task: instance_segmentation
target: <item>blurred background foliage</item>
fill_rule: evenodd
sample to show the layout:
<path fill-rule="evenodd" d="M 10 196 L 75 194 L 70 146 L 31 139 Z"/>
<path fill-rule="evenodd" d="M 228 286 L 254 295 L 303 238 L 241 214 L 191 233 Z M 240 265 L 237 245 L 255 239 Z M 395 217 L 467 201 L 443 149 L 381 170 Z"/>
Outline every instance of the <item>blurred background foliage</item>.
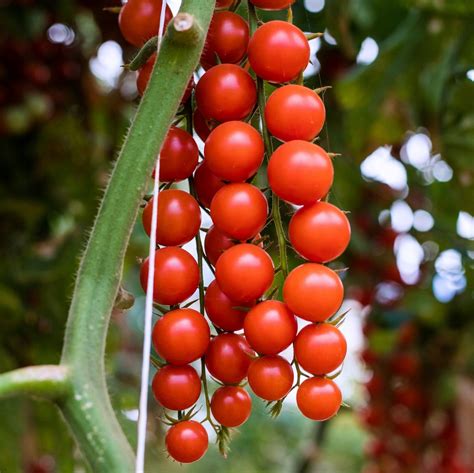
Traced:
<path fill-rule="evenodd" d="M 348 268 L 344 280 L 352 318 L 359 321 L 349 327 L 366 335 L 365 349 L 359 351 L 366 367 L 347 374 L 345 395 L 350 406 L 323 428 L 303 419 L 290 404 L 276 422 L 268 418 L 261 404 L 236 436 L 228 459 L 224 461 L 213 448 L 202 462 L 184 469 L 188 471 L 300 472 L 425 471 L 419 460 L 432 463 L 432 418 L 444 414 L 445 426 L 453 426 L 451 463 L 440 471 L 467 471 L 466 443 L 473 434 L 459 419 L 473 415 L 459 386 L 469 386 L 474 375 L 473 285 L 474 145 L 474 4 L 468 0 L 298 0 L 293 8 L 294 22 L 304 30 L 325 32 L 323 38 L 312 41 L 312 64 L 306 72 L 308 86 L 332 85 L 324 94 L 329 122 L 320 140 L 327 150 L 343 154 L 335 159 L 336 179 L 331 201 L 351 212 L 352 246 L 337 265 Z M 0 371 L 31 364 L 57 363 L 77 264 L 112 163 L 136 104 L 135 77 L 120 67 L 134 52 L 121 40 L 114 14 L 101 10 L 114 2 L 5 0 L 0 3 L 0 181 Z M 75 446 L 57 412 L 48 404 L 18 399 L 0 403 L 0 471 L 54 472 L 86 471 Z M 138 297 L 130 314 L 115 313 L 108 338 L 109 387 L 126 432 L 134 442 L 140 355 L 142 297 L 138 283 L 136 258 L 146 253 L 147 239 L 137 225 L 126 262 L 125 287 Z M 183 469 L 165 459 L 155 405 L 149 451 L 150 471 L 159 465 L 167 473 Z M 423 396 L 422 404 L 401 402 L 410 414 L 399 413 L 398 387 L 403 386 Z M 414 436 L 413 422 L 421 423 L 421 432 Z M 399 421 L 409 417 L 411 430 Z M 265 21 L 279 15 L 263 13 Z M 377 409 L 383 409 L 384 419 L 377 418 Z M 393 445 L 386 438 L 402 438 Z"/>

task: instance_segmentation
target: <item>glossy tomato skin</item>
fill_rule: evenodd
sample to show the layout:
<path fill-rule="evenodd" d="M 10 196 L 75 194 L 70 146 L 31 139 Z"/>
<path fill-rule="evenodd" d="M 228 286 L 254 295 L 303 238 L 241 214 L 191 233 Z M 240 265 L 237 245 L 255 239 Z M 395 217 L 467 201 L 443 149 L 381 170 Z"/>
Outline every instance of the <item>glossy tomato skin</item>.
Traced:
<path fill-rule="evenodd" d="M 212 225 L 206 233 L 204 244 L 205 253 L 209 260 L 212 265 L 215 266 L 217 261 L 224 251 L 236 244 L 235 240 L 227 236 L 219 230 L 213 225 Z"/>
<path fill-rule="evenodd" d="M 244 322 L 244 330 L 245 336 L 250 346 L 259 354 L 271 355 L 275 355 L 281 352 L 293 342 L 296 336 L 297 330 L 297 323 L 295 317 L 285 304 L 279 301 L 268 300 L 258 304 L 248 312 Z"/>
<path fill-rule="evenodd" d="M 236 386 L 223 386 L 215 391 L 211 400 L 211 410 L 214 417 L 218 423 L 226 427 L 238 427 L 248 420 L 250 416 L 252 403 L 250 396 L 243 388 Z"/>
<path fill-rule="evenodd" d="M 280 356 L 264 356 L 255 359 L 251 362 L 248 372 L 248 382 L 253 392 L 259 397 L 268 401 L 275 401 L 280 399 L 287 395 L 293 385 L 294 375 L 292 367 L 285 359 Z"/>
<path fill-rule="evenodd" d="M 312 90 L 303 86 L 290 84 L 277 89 L 270 95 L 265 108 L 265 118 L 268 129 L 272 135 L 282 141 L 300 140 L 311 141 L 319 134 L 324 124 L 325 118 L 325 107 L 320 97 Z"/>
<path fill-rule="evenodd" d="M 206 141 L 204 150 L 205 162 L 213 174 L 226 181 L 237 182 L 245 181 L 255 174 L 262 163 L 264 155 L 264 147 L 263 140 L 259 132 L 253 127 L 245 122 L 237 121 L 229 121 L 218 126 L 212 131 Z"/>
<path fill-rule="evenodd" d="M 297 404 L 302 414 L 311 419 L 317 421 L 324 421 L 334 416 L 338 411 L 342 402 L 342 395 L 340 390 L 336 384 L 328 378 L 314 377 L 305 380 L 300 386 L 297 391 Z"/>
<path fill-rule="evenodd" d="M 209 69 L 217 64 L 216 55 L 218 56 L 221 64 L 230 63 L 235 64 L 240 62 L 246 53 L 249 40 L 249 28 L 247 22 L 239 15 L 235 13 L 226 11 L 221 13 L 220 11 L 214 13 L 209 29 L 200 62 L 204 69 Z"/>
<path fill-rule="evenodd" d="M 193 257 L 186 251 L 180 248 L 174 247 L 158 249 L 155 254 L 155 270 L 153 298 L 155 302 L 167 305 L 174 305 L 182 302 L 192 295 L 198 287 L 199 281 L 199 269 L 197 264 Z M 149 265 L 149 259 L 147 258 L 142 265 L 140 273 L 140 279 L 143 290 L 146 291 Z"/>
<path fill-rule="evenodd" d="M 216 279 L 219 286 L 226 295 L 232 300 L 239 303 L 250 303 L 262 297 L 266 291 L 270 288 L 274 277 L 274 268 L 273 263 L 270 257 L 264 250 L 253 244 L 239 244 L 227 250 L 219 259 L 216 266 Z"/>
<path fill-rule="evenodd" d="M 212 130 L 212 127 L 208 121 L 204 118 L 198 109 L 195 109 L 193 116 L 193 123 L 194 129 L 197 134 L 204 143 Z"/>
<path fill-rule="evenodd" d="M 345 214 L 339 209 L 330 203 L 324 202 L 317 202 L 312 205 L 307 206 L 300 209 L 294 214 L 290 221 L 289 228 L 289 239 L 294 249 L 304 258 L 313 262 L 319 263 L 323 263 L 331 261 L 339 257 L 346 249 L 349 243 L 351 234 L 351 230 L 349 222 Z"/>
<path fill-rule="evenodd" d="M 301 330 L 297 336 L 294 345 L 294 351 L 297 361 L 304 370 L 314 375 L 322 375 L 327 374 L 337 369 L 342 363 L 345 357 L 347 350 L 347 344 L 345 338 L 342 334 L 339 329 L 330 324 L 323 323 L 308 325 Z"/>
<path fill-rule="evenodd" d="M 141 47 L 147 40 L 157 35 L 159 28 L 162 5 L 162 0 L 129 0 L 121 9 L 118 20 L 120 30 L 125 39 L 131 44 L 137 47 Z M 172 17 L 172 12 L 167 5 L 165 16 L 165 29 Z"/>
<path fill-rule="evenodd" d="M 179 309 L 168 312 L 155 323 L 152 335 L 153 345 L 158 354 L 169 363 L 175 365 L 185 365 L 194 361 L 203 356 L 210 342 L 210 331 L 209 326 L 204 317 L 199 312 L 189 309 Z"/>
<path fill-rule="evenodd" d="M 231 6 L 234 2 L 234 0 L 217 0 L 216 3 L 215 9 L 225 9 Z"/>
<path fill-rule="evenodd" d="M 234 239 L 242 241 L 252 239 L 262 230 L 265 225 L 268 214 L 268 204 L 266 199 L 262 192 L 256 187 L 247 183 L 234 183 L 225 186 L 216 193 L 211 203 L 210 212 L 215 226 L 223 233 Z"/>
<path fill-rule="evenodd" d="M 257 96 L 255 83 L 250 74 L 240 67 L 232 64 L 222 64 L 214 66 L 210 69 L 202 76 L 197 85 L 195 95 L 198 108 L 203 116 L 207 119 L 213 119 L 219 122 L 224 122 L 234 120 L 241 120 L 251 113 L 255 105 Z"/>
<path fill-rule="evenodd" d="M 265 10 L 281 10 L 290 7 L 296 0 L 250 0 L 253 5 L 258 8 Z"/>
<path fill-rule="evenodd" d="M 208 287 L 205 296 L 205 307 L 208 317 L 212 323 L 223 330 L 230 332 L 241 330 L 243 327 L 246 315 L 245 311 L 233 308 L 239 305 L 238 303 L 231 301 L 219 287 L 216 281 L 214 279 Z M 245 305 L 251 307 L 256 303 L 255 302 L 251 303 Z"/>
<path fill-rule="evenodd" d="M 158 216 L 156 234 L 156 238 L 157 244 L 167 246 L 180 246 L 192 240 L 197 234 L 199 230 L 201 222 L 201 214 L 199 206 L 196 200 L 188 193 L 180 190 L 169 189 L 160 192 L 158 200 Z M 147 204 L 143 212 L 142 218 L 144 229 L 149 236 L 151 232 L 152 209 L 154 197 Z"/>
<path fill-rule="evenodd" d="M 281 145 L 272 155 L 268 164 L 267 172 L 270 187 L 281 199 L 296 205 L 307 205 L 312 204 L 327 195 L 333 183 L 334 171 L 331 159 L 323 149 L 315 144 L 300 140 L 294 140 Z"/>
<path fill-rule="evenodd" d="M 167 365 L 157 371 L 152 382 L 152 390 L 158 403 L 167 409 L 174 410 L 182 410 L 187 409 L 194 405 L 198 399 L 201 391 L 201 381 L 195 369 L 188 365 L 179 366 Z"/>
<path fill-rule="evenodd" d="M 246 377 L 250 363 L 255 354 L 246 341 L 244 337 L 231 333 L 225 333 L 212 338 L 205 356 L 205 360 L 206 366 L 210 374 L 215 378 L 225 384 L 235 384 L 239 383 Z"/>
<path fill-rule="evenodd" d="M 225 183 L 211 172 L 205 162 L 202 162 L 197 168 L 194 177 L 194 182 L 196 194 L 199 201 L 205 208 L 210 208 L 212 200 L 218 190 L 225 186 Z"/>
<path fill-rule="evenodd" d="M 248 49 L 248 57 L 250 64 L 256 75 L 265 80 L 278 83 L 288 82 L 296 79 L 301 72 L 305 69 L 309 62 L 310 50 L 309 44 L 303 32 L 297 27 L 290 23 L 283 21 L 275 20 L 265 23 L 259 27 L 253 35 L 250 41 Z"/>
<path fill-rule="evenodd" d="M 334 314 L 339 308 L 343 301 L 344 289 L 341 280 L 334 271 L 327 267 L 319 264 L 311 263 L 307 263 L 297 267 L 291 271 L 286 280 L 283 287 L 283 299 L 293 313 L 298 316 L 306 320 L 313 322 L 322 322 Z"/>
<path fill-rule="evenodd" d="M 174 424 L 167 432 L 165 438 L 165 442 L 168 453 L 173 459 L 180 463 L 191 463 L 197 461 L 206 453 L 208 446 L 208 435 L 201 423 L 191 420 L 186 420 Z"/>

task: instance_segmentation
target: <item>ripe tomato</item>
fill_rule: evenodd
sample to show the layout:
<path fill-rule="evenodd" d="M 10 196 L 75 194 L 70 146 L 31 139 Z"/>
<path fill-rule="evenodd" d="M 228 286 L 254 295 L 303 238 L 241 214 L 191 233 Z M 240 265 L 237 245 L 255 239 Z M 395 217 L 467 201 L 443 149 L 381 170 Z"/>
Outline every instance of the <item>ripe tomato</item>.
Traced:
<path fill-rule="evenodd" d="M 256 7 L 265 10 L 281 10 L 290 7 L 296 0 L 249 0 Z"/>
<path fill-rule="evenodd" d="M 226 427 L 236 427 L 242 425 L 250 417 L 252 402 L 250 396 L 243 388 L 236 386 L 223 386 L 215 391 L 211 400 L 211 410 L 212 414 L 218 423 Z"/>
<path fill-rule="evenodd" d="M 416 353 L 412 352 L 398 352 L 400 353 L 395 353 L 390 361 L 390 366 L 393 373 L 402 377 L 412 378 L 418 375 L 420 368 L 421 362 L 419 357 Z"/>
<path fill-rule="evenodd" d="M 220 125 L 211 132 L 205 144 L 204 154 L 206 164 L 213 174 L 224 180 L 234 182 L 245 181 L 255 174 L 263 161 L 264 153 L 264 147 L 263 140 L 259 132 L 249 124 L 239 121 L 230 121 Z"/>
<path fill-rule="evenodd" d="M 206 366 L 210 374 L 215 378 L 225 384 L 236 384 L 243 380 L 247 375 L 248 369 L 252 358 L 255 354 L 246 341 L 244 337 L 231 333 L 225 333 L 217 336 L 211 340 L 205 356 L 205 360 Z"/>
<path fill-rule="evenodd" d="M 215 226 L 222 232 L 230 237 L 241 241 L 250 239 L 254 237 L 262 230 L 265 225 L 268 213 L 268 206 L 266 198 L 258 188 L 248 183 L 234 183 L 222 187 L 215 195 L 211 203 L 210 214 Z"/>
<path fill-rule="evenodd" d="M 243 310 L 235 309 L 239 304 L 231 301 L 219 287 L 216 281 L 214 279 L 208 287 L 205 296 L 205 309 L 208 317 L 214 325 L 226 331 L 233 332 L 243 328 L 245 318 L 247 313 Z M 251 307 L 256 303 L 254 302 L 246 305 L 246 306 Z"/>
<path fill-rule="evenodd" d="M 293 81 L 305 69 L 308 64 L 310 55 L 310 47 L 305 35 L 299 28 L 290 23 L 283 21 L 276 20 L 265 23 L 256 30 L 251 39 L 248 46 L 248 57 L 250 64 L 256 75 L 265 80 L 278 83 Z"/>
<path fill-rule="evenodd" d="M 205 238 L 204 245 L 205 252 L 211 264 L 214 266 L 216 265 L 217 261 L 224 251 L 233 246 L 235 246 L 236 242 L 221 232 L 213 225 L 209 229 L 206 234 Z"/>
<path fill-rule="evenodd" d="M 154 285 L 153 297 L 154 301 L 161 304 L 172 305 L 181 303 L 193 294 L 197 288 L 199 283 L 199 269 L 197 264 L 193 257 L 186 251 L 180 248 L 174 247 L 158 249 L 155 254 L 155 262 Z M 147 258 L 142 265 L 140 273 L 140 279 L 143 290 L 146 291 L 148 277 L 149 259 Z"/>
<path fill-rule="evenodd" d="M 296 359 L 303 369 L 314 375 L 321 375 L 329 373 L 333 371 L 341 365 L 345 357 L 347 350 L 347 344 L 345 338 L 337 328 L 330 324 L 324 323 L 308 325 L 301 330 L 297 336 L 294 345 L 294 351 Z"/>
<path fill-rule="evenodd" d="M 248 371 L 248 381 L 251 388 L 256 395 L 261 398 L 268 401 L 275 401 L 280 399 L 287 395 L 291 388 L 293 383 L 294 375 L 292 367 L 285 359 L 280 356 L 265 356 L 253 360 Z"/>
<path fill-rule="evenodd" d="M 203 315 L 191 308 L 174 310 L 167 313 L 156 322 L 153 329 L 152 338 L 154 347 L 158 354 L 169 363 L 175 365 L 184 365 L 192 362 L 203 356 L 209 344 L 210 338 L 210 331 L 209 326 Z"/>
<path fill-rule="evenodd" d="M 335 313 L 339 308 L 342 303 L 344 290 L 341 280 L 334 271 L 325 266 L 313 263 L 308 263 L 299 266 L 292 270 L 284 283 L 283 290 L 283 297 L 285 302 L 293 313 L 302 318 L 314 322 L 322 322 Z"/>
<path fill-rule="evenodd" d="M 234 2 L 234 0 L 217 0 L 215 8 L 218 9 L 224 9 L 230 7 Z"/>
<path fill-rule="evenodd" d="M 319 96 L 312 90 L 303 86 L 297 85 L 287 85 L 277 89 L 270 95 L 265 108 L 265 119 L 268 129 L 272 135 L 282 141 L 301 140 L 312 141 L 319 133 L 324 125 L 325 117 L 325 109 L 324 104 Z"/>
<path fill-rule="evenodd" d="M 207 119 L 214 119 L 220 122 L 235 120 L 241 120 L 251 113 L 255 105 L 257 96 L 255 83 L 250 74 L 240 67 L 232 64 L 221 64 L 215 66 L 210 69 L 202 76 L 197 85 L 195 95 L 198 108 L 203 116 Z"/>
<path fill-rule="evenodd" d="M 272 155 L 269 161 L 267 171 L 269 184 L 272 190 L 282 199 L 296 205 L 307 205 L 312 204 L 327 194 L 333 182 L 334 171 L 331 159 L 322 148 L 314 144 L 300 140 L 294 140 L 280 146 Z"/>
<path fill-rule="evenodd" d="M 131 44 L 137 47 L 141 47 L 147 40 L 157 35 L 159 29 L 162 6 L 162 0 L 130 0 L 122 6 L 118 19 L 120 31 L 126 40 Z M 167 5 L 165 16 L 165 28 L 172 17 L 172 12 Z"/>
<path fill-rule="evenodd" d="M 200 62 L 204 69 L 208 69 L 217 64 L 216 55 L 219 57 L 220 63 L 230 63 L 235 64 L 240 62 L 246 53 L 249 40 L 249 28 L 247 22 L 239 15 L 235 13 L 226 11 L 227 12 L 218 12 L 214 13 L 209 29 Z"/>
<path fill-rule="evenodd" d="M 311 419 L 317 421 L 324 421 L 334 416 L 338 411 L 342 402 L 342 395 L 340 390 L 336 384 L 328 378 L 314 377 L 305 380 L 300 386 L 297 391 L 297 404 L 302 414 Z"/>
<path fill-rule="evenodd" d="M 252 348 L 259 354 L 272 355 L 278 354 L 290 345 L 294 341 L 297 331 L 297 323 L 295 317 L 284 303 L 272 300 L 268 300 L 258 304 L 248 312 L 244 322 L 244 331 L 246 339 Z"/>
<path fill-rule="evenodd" d="M 208 435 L 205 428 L 198 422 L 191 420 L 187 420 L 175 424 L 166 432 L 165 442 L 168 453 L 175 461 L 182 463 L 191 463 L 197 461 L 206 453 L 208 446 Z"/>
<path fill-rule="evenodd" d="M 238 303 L 249 303 L 258 299 L 270 288 L 274 277 L 274 268 L 273 263 L 270 257 L 264 250 L 253 244 L 239 244 L 225 251 L 216 264 L 216 279 L 223 292 L 232 300 Z"/>
<path fill-rule="evenodd" d="M 199 230 L 201 222 L 201 215 L 199 206 L 196 200 L 189 194 L 180 190 L 170 189 L 159 192 L 158 203 L 158 216 L 156 234 L 156 238 L 157 244 L 167 246 L 178 246 L 188 242 L 196 236 Z M 150 235 L 151 231 L 152 209 L 154 197 L 145 206 L 142 217 L 143 225 L 146 233 Z"/>
<path fill-rule="evenodd" d="M 205 142 L 213 128 L 211 124 L 204 118 L 198 109 L 195 109 L 193 116 L 193 121 L 194 129 L 197 134 L 203 142 Z"/>
<path fill-rule="evenodd" d="M 157 402 L 161 404 L 164 408 L 172 410 L 182 410 L 187 409 L 194 405 L 198 399 L 201 391 L 201 380 L 194 368 L 188 365 L 179 366 L 167 365 L 157 371 L 152 382 L 152 389 Z"/>
<path fill-rule="evenodd" d="M 194 177 L 194 182 L 195 190 L 199 201 L 205 208 L 210 208 L 212 200 L 218 190 L 225 186 L 225 183 L 210 171 L 205 162 L 202 162 L 197 168 Z"/>
<path fill-rule="evenodd" d="M 289 228 L 289 238 L 292 245 L 297 252 L 304 258 L 314 262 L 323 263 L 334 260 L 342 254 L 348 246 L 351 234 L 351 230 L 349 222 L 345 214 L 339 209 L 333 205 L 326 202 L 317 202 L 312 205 L 301 208 L 294 214 L 290 221 Z"/>

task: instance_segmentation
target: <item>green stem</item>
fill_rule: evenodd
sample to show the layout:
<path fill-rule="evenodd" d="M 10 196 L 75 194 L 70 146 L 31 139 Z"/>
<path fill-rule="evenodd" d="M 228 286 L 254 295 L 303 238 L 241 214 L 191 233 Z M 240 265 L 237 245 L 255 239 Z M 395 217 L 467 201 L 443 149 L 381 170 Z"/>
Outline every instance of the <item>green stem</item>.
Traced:
<path fill-rule="evenodd" d="M 204 420 L 209 422 L 212 427 L 217 434 L 219 429 L 212 419 L 210 405 L 210 400 L 207 381 L 207 377 L 205 361 L 204 356 L 201 360 L 201 379 L 203 387 L 205 397 L 206 411 L 206 417 Z"/>
<path fill-rule="evenodd" d="M 136 71 L 142 67 L 157 50 L 158 38 L 157 36 L 154 36 L 145 43 L 133 59 L 125 67 L 132 71 Z"/>

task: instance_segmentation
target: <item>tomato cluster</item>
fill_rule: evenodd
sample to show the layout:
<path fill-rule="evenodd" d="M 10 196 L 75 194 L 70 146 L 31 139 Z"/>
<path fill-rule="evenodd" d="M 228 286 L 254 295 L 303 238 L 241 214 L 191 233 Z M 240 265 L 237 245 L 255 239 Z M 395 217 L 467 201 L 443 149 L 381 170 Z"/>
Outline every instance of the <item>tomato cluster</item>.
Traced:
<path fill-rule="evenodd" d="M 298 407 L 306 417 L 320 422 L 337 414 L 342 401 L 341 392 L 330 375 L 342 365 L 347 350 L 345 338 L 331 318 L 341 306 L 344 290 L 338 274 L 324 264 L 340 256 L 349 244 L 350 227 L 346 214 L 326 200 L 335 176 L 331 159 L 326 150 L 313 143 L 325 123 L 325 107 L 318 93 L 302 85 L 302 74 L 309 61 L 310 48 L 305 34 L 290 22 L 270 21 L 261 25 L 251 34 L 247 20 L 227 9 L 232 2 L 218 2 L 201 58 L 201 66 L 205 71 L 193 90 L 193 81 L 183 99 L 182 117 L 187 121 L 187 131 L 176 127 L 170 129 L 160 152 L 159 178 L 166 188 L 159 193 L 156 238 L 158 246 L 155 256 L 154 300 L 161 315 L 153 328 L 153 346 L 161 362 L 151 387 L 161 407 L 180 412 L 165 436 L 168 452 L 176 460 L 183 463 L 198 460 L 207 450 L 208 438 L 202 423 L 193 420 L 195 403 L 202 394 L 206 405 L 206 420 L 213 427 L 220 443 L 228 437 L 228 429 L 242 425 L 250 416 L 253 401 L 243 386 L 246 380 L 251 390 L 278 411 L 289 392 L 295 388 Z M 133 44 L 141 44 L 149 38 L 148 29 L 156 31 L 159 13 L 154 10 L 144 16 L 145 0 L 128 0 L 128 8 L 140 17 L 140 34 L 125 36 Z M 198 261 L 204 260 L 216 277 L 205 289 L 200 267 L 192 255 L 180 247 L 196 238 Z M 273 216 L 280 211 L 280 199 L 296 208 L 287 232 Z M 257 108 L 257 96 L 264 93 L 255 81 L 266 82 L 274 89 L 259 113 L 262 120 L 252 120 Z M 287 239 L 304 263 L 289 271 L 283 247 Z M 290 7 L 292 0 L 251 0 L 257 8 L 280 9 Z M 268 254 L 268 226 L 284 237 L 277 254 Z M 154 197 L 147 202 L 142 215 L 145 231 L 150 235 Z M 153 56 L 138 74 L 139 91 L 143 94 L 153 61 Z M 205 232 L 204 245 L 200 242 L 201 210 L 209 214 L 213 224 Z M 187 300 L 201 287 L 200 312 L 189 307 Z M 145 260 L 141 269 L 141 285 L 146 290 L 150 262 Z M 189 178 L 190 193 L 170 187 L 172 183 Z M 203 160 L 199 163 L 199 153 L 192 131 L 204 141 Z M 219 386 L 210 398 L 208 392 L 207 371 Z M 129 20 L 124 7 L 119 22 L 124 33 Z M 269 187 L 262 189 L 257 186 L 256 174 L 267 180 Z M 292 347 L 294 355 L 291 364 L 282 353 Z M 282 287 L 274 276 L 281 271 L 285 279 Z M 190 364 L 201 359 L 201 374 Z M 298 319 L 305 326 L 299 331 Z"/>

